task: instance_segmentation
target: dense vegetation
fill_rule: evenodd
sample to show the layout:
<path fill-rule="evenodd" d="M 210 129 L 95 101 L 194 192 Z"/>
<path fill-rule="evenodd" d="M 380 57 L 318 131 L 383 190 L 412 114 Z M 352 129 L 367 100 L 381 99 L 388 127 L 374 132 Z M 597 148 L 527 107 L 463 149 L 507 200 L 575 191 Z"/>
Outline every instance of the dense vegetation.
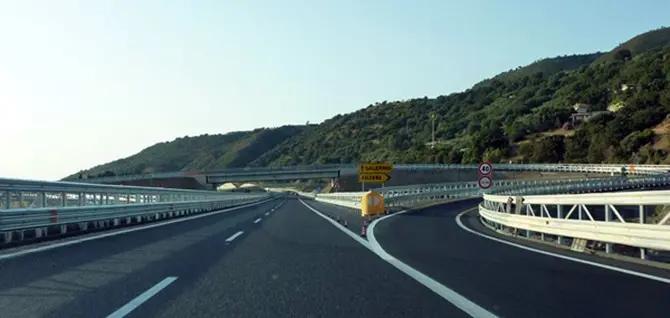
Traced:
<path fill-rule="evenodd" d="M 520 67 L 500 74 L 490 79 L 485 80 L 475 85 L 472 89 L 475 89 L 490 85 L 493 80 L 504 81 L 509 81 L 521 79 L 527 76 L 532 76 L 537 73 L 541 73 L 545 76 L 549 76 L 564 71 L 571 71 L 590 64 L 597 60 L 599 57 L 603 56 L 603 53 L 597 52 L 598 53 L 576 55 L 562 56 L 551 58 L 546 58 L 532 63 L 526 66 Z"/>
<path fill-rule="evenodd" d="M 376 103 L 354 113 L 336 116 L 318 125 L 232 133 L 223 135 L 180 138 L 172 142 L 155 145 L 134 156 L 94 168 L 93 173 L 144 173 L 152 171 L 196 170 L 249 165 L 254 166 L 329 163 L 349 163 L 361 161 L 426 162 L 452 162 L 473 163 L 481 160 L 527 162 L 629 162 L 652 163 L 666 162 L 669 140 L 663 125 L 670 108 L 670 29 L 662 28 L 637 36 L 610 52 L 558 57 L 539 61 L 484 81 L 467 91 L 438 97 Z M 604 112 L 571 128 L 571 117 L 575 103 L 590 104 L 592 110 Z M 435 124 L 435 148 L 430 146 L 433 119 Z"/>
<path fill-rule="evenodd" d="M 269 129 L 257 129 L 252 131 L 234 132 L 216 135 L 205 135 L 194 137 L 181 137 L 169 142 L 162 142 L 147 148 L 132 156 L 114 161 L 67 177 L 67 179 L 76 179 L 82 176 L 95 177 L 162 172 L 212 170 L 225 168 L 242 167 L 278 145 L 282 142 L 295 136 L 312 126 L 284 126 L 279 128 Z"/>

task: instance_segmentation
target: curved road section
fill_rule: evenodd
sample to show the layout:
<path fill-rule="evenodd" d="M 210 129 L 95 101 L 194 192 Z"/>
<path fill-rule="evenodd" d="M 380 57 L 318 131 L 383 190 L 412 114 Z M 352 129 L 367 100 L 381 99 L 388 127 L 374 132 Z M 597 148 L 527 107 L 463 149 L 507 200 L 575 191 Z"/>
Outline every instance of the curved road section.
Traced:
<path fill-rule="evenodd" d="M 480 200 L 466 200 L 390 216 L 375 222 L 370 241 L 403 263 L 499 317 L 660 317 L 670 315 L 667 298 L 670 293 L 670 273 L 664 270 L 631 263 L 573 252 L 539 243 L 535 243 L 502 235 L 489 230 L 478 221 L 476 211 L 462 212 L 476 207 Z"/>

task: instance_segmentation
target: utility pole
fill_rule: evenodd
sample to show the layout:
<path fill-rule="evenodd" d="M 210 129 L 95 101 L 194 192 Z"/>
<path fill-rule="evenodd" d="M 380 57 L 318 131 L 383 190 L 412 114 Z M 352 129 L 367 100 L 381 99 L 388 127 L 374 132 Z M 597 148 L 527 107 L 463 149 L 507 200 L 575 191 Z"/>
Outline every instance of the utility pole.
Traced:
<path fill-rule="evenodd" d="M 436 117 L 435 114 L 431 114 L 432 122 L 432 139 L 431 148 L 435 148 L 435 121 Z"/>

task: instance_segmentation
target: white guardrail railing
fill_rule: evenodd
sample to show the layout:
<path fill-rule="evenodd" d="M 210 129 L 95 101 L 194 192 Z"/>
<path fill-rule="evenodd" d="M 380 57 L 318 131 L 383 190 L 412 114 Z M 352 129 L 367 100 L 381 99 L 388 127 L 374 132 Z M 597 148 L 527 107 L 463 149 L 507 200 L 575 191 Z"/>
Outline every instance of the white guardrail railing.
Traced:
<path fill-rule="evenodd" d="M 264 174 L 293 172 L 301 170 L 327 170 L 340 169 L 343 174 L 356 174 L 359 167 L 355 164 L 328 164 L 326 165 L 312 165 L 279 167 L 235 168 L 219 170 L 192 172 L 171 172 L 134 175 L 124 175 L 86 179 L 79 181 L 87 183 L 112 182 L 182 177 L 192 177 L 222 174 L 249 174 L 260 173 Z M 619 164 L 494 164 L 496 171 L 524 171 L 547 172 L 573 172 L 596 173 L 620 173 L 622 168 L 627 169 L 628 174 L 652 174 L 660 172 L 666 172 L 670 170 L 670 165 L 641 165 Z M 428 171 L 457 169 L 462 170 L 472 170 L 477 169 L 478 164 L 394 164 L 393 171 Z"/>
<path fill-rule="evenodd" d="M 235 193 L 211 191 L 89 184 L 66 182 L 51 182 L 28 180 L 0 179 L 0 246 L 28 238 L 37 238 L 52 234 L 63 234 L 69 231 L 125 225 L 153 220 L 209 211 L 256 202 L 270 198 L 272 193 Z"/>
<path fill-rule="evenodd" d="M 620 176 L 608 178 L 572 180 L 499 180 L 494 187 L 486 190 L 479 189 L 475 182 L 420 185 L 375 189 L 383 195 L 387 207 L 401 206 L 408 207 L 421 203 L 463 197 L 484 197 L 479 207 L 479 214 L 484 223 L 495 229 L 516 233 L 522 231 L 528 237 L 538 236 L 543 240 L 548 236 L 555 236 L 558 244 L 572 243 L 575 239 L 602 242 L 605 253 L 613 253 L 613 244 L 639 247 L 639 257 L 646 258 L 646 249 L 670 251 L 670 203 L 670 191 L 647 191 L 651 189 L 670 186 L 670 176 L 664 173 L 639 176 Z M 300 193 L 306 197 L 311 197 L 318 201 L 360 209 L 362 195 L 367 192 L 319 194 Z M 635 190 L 645 191 L 611 193 L 612 191 Z M 595 194 L 587 194 L 593 192 L 607 192 Z"/>
<path fill-rule="evenodd" d="M 480 197 L 487 193 L 517 193 L 521 194 L 532 193 L 552 193 L 552 191 L 558 191 L 562 193 L 581 193 L 611 191 L 663 186 L 670 183 L 670 177 L 663 174 L 635 176 L 620 176 L 607 178 L 589 179 L 524 180 L 498 180 L 493 187 L 486 190 L 479 189 L 477 182 L 456 182 L 437 184 L 412 185 L 404 187 L 380 188 L 374 190 L 383 195 L 386 207 L 409 206 L 423 202 L 468 197 Z M 299 193 L 305 197 L 313 198 L 317 201 L 355 208 L 360 208 L 362 196 L 368 192 L 348 192 L 344 193 L 326 193 L 322 194 L 306 193 Z"/>
<path fill-rule="evenodd" d="M 670 190 L 654 191 L 621 192 L 592 195 L 579 194 L 573 195 L 560 194 L 550 195 L 524 195 L 520 193 L 508 193 L 508 195 L 491 195 L 485 194 L 479 208 L 479 214 L 483 222 L 487 223 L 491 228 L 532 238 L 539 236 L 540 241 L 548 238 L 558 244 L 574 244 L 576 240 L 589 241 L 603 245 L 605 253 L 612 253 L 614 244 L 637 247 L 640 251 L 627 253 L 646 259 L 646 249 L 670 251 L 670 227 L 667 223 L 670 219 Z M 544 193 L 553 192 L 561 193 L 560 189 L 545 189 Z M 665 180 L 664 185 L 670 183 Z"/>

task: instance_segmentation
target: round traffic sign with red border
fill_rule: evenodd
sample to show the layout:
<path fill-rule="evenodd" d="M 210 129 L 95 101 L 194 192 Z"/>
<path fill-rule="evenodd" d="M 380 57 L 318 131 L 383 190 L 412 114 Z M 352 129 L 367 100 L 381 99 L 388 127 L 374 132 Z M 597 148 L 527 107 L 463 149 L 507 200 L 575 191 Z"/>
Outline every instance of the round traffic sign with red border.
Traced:
<path fill-rule="evenodd" d="M 490 188 L 493 184 L 493 180 L 489 177 L 487 176 L 483 176 L 478 180 L 478 184 L 481 189 L 486 189 Z"/>
<path fill-rule="evenodd" d="M 485 176 L 492 174 L 493 170 L 493 168 L 491 164 L 487 162 L 483 162 L 478 165 L 478 171 L 480 175 Z"/>

